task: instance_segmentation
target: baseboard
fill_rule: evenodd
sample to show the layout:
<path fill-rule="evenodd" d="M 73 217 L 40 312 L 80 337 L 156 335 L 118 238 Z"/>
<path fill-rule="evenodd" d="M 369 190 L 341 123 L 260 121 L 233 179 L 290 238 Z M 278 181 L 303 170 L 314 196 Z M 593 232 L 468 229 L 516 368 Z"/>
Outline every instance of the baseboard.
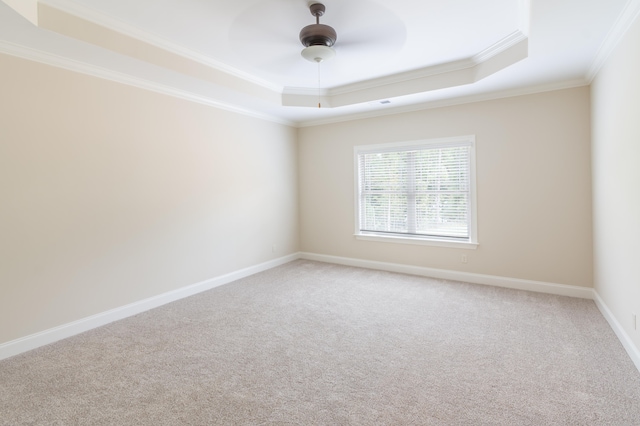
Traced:
<path fill-rule="evenodd" d="M 588 299 L 593 299 L 601 313 L 608 322 L 638 370 L 640 372 L 640 351 L 636 346 L 599 295 L 594 289 L 567 285 L 542 282 L 463 272 L 390 263 L 302 252 L 298 255 L 302 259 L 373 269 L 444 279 L 516 289 Z"/>
<path fill-rule="evenodd" d="M 305 252 L 296 253 L 207 280 L 85 318 L 5 343 L 0 345 L 0 360 L 22 353 L 149 310 L 172 302 L 237 280 L 284 264 L 300 258 L 304 259 L 401 273 L 480 284 L 590 299 L 594 299 L 596 304 L 618 337 L 636 366 L 640 371 L 640 353 L 599 295 L 589 288 L 495 276 L 439 269 L 318 254 Z"/>
<path fill-rule="evenodd" d="M 284 264 L 300 258 L 298 252 L 290 255 L 239 270 L 149 298 L 120 307 L 72 322 L 5 343 L 0 345 L 0 360 L 8 358 L 28 351 L 81 333 L 152 309 L 172 302 L 237 280 Z"/>
<path fill-rule="evenodd" d="M 522 290 L 589 299 L 593 299 L 593 289 L 591 288 L 551 283 L 512 278 L 455 271 L 399 264 L 342 257 L 304 252 L 300 254 L 300 258 L 304 259 L 372 269 L 382 270 L 443 279 Z"/>
<path fill-rule="evenodd" d="M 640 351 L 633 342 L 622 326 L 615 317 L 600 295 L 594 289 L 594 300 L 598 308 L 615 333 L 640 373 Z"/>

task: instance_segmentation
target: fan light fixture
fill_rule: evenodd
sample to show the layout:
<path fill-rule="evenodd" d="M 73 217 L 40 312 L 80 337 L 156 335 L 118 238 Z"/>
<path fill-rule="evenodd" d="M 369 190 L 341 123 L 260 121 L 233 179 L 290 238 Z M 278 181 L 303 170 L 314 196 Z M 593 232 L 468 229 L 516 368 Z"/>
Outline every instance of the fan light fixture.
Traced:
<path fill-rule="evenodd" d="M 324 13 L 326 9 L 324 5 L 320 3 L 311 3 L 309 7 L 311 14 L 316 17 L 316 23 L 307 26 L 302 29 L 299 36 L 301 42 L 305 47 L 300 54 L 309 61 L 319 63 L 332 58 L 335 56 L 335 51 L 332 47 L 337 39 L 337 35 L 334 29 L 330 26 L 319 23 L 319 19 Z"/>
<path fill-rule="evenodd" d="M 332 58 L 335 56 L 335 50 L 330 47 L 322 45 L 314 45 L 306 47 L 302 50 L 301 55 L 309 61 L 319 63 Z"/>

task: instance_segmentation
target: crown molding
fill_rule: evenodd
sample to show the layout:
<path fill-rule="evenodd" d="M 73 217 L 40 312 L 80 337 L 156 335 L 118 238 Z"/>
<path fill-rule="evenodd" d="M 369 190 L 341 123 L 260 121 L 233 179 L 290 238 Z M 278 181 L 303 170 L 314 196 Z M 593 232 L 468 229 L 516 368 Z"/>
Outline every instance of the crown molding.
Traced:
<path fill-rule="evenodd" d="M 296 87 L 284 87 L 282 93 L 286 95 L 291 95 L 314 96 L 318 96 L 319 94 L 322 96 L 326 96 L 330 94 L 330 89 L 324 88 L 318 88 Z"/>
<path fill-rule="evenodd" d="M 0 40 L 0 53 L 59 68 L 139 88 L 209 106 L 243 115 L 293 127 L 296 123 L 228 103 L 156 82 L 86 63 L 28 47 Z"/>
<path fill-rule="evenodd" d="M 528 39 L 526 35 L 529 24 L 530 0 L 518 0 L 519 6 L 518 29 L 474 56 L 460 60 L 346 85 L 321 90 L 306 88 L 281 87 L 220 62 L 200 52 L 186 48 L 156 34 L 143 31 L 108 14 L 93 10 L 74 0 L 36 0 L 41 5 L 95 25 L 115 32 L 158 48 L 168 53 L 200 64 L 217 71 L 266 89 L 280 100 L 282 106 L 304 107 L 316 104 L 320 95 L 324 106 L 333 108 L 381 99 L 391 98 L 414 93 L 422 93 L 438 89 L 473 83 L 527 57 L 528 53 Z M 205 98 L 205 103 L 227 109 L 247 110 Z M 162 92 L 185 97 L 184 93 L 176 94 L 174 88 L 165 88 Z M 143 85 L 140 81 L 136 85 L 148 87 L 152 85 L 158 90 L 157 84 L 147 81 Z M 202 102 L 203 96 L 191 94 L 187 98 Z"/>
<path fill-rule="evenodd" d="M 158 35 L 142 30 L 104 13 L 95 11 L 72 0 L 37 0 L 42 4 L 53 8 L 81 19 L 106 28 L 151 45 L 171 53 L 201 64 L 278 93 L 282 93 L 282 87 L 230 66 L 214 59 L 200 52 L 186 48 Z"/>
<path fill-rule="evenodd" d="M 518 0 L 520 7 L 518 25 L 519 29 L 477 54 L 469 58 L 375 79 L 322 90 L 310 88 L 280 87 L 219 62 L 199 52 L 187 49 L 161 37 L 138 29 L 106 14 L 92 10 L 73 0 L 32 0 L 40 4 L 119 33 L 248 82 L 281 94 L 283 106 L 306 106 L 310 102 L 315 105 L 320 94 L 323 106 L 330 106 L 335 100 L 335 107 L 368 101 L 367 97 L 378 99 L 392 99 L 398 96 L 393 91 L 415 90 L 423 93 L 436 89 L 443 79 L 445 88 L 479 80 L 527 56 L 530 9 L 530 0 Z M 301 120 L 289 120 L 241 106 L 233 102 L 221 101 L 212 96 L 203 95 L 168 84 L 157 82 L 34 49 L 0 41 L 0 52 L 38 62 L 195 102 L 253 117 L 293 127 L 306 127 L 450 106 L 587 85 L 592 81 L 578 80 L 548 85 L 531 86 L 518 89 L 424 102 L 396 107 L 392 105 L 376 110 L 323 119 Z M 640 12 L 640 0 L 629 0 L 615 27 L 622 28 L 619 40 Z M 614 39 L 613 31 L 607 36 L 607 41 Z M 342 99 L 333 98 L 342 95 Z"/>
<path fill-rule="evenodd" d="M 521 32 L 516 31 L 495 45 L 470 58 L 413 71 L 397 74 L 387 77 L 376 79 L 328 90 L 327 104 L 334 108 L 379 100 L 396 98 L 401 96 L 427 92 L 474 83 L 528 57 L 528 39 Z M 317 97 L 301 93 L 292 93 L 291 88 L 284 88 L 282 101 L 284 106 L 309 106 L 315 104 Z"/>
<path fill-rule="evenodd" d="M 473 65 L 478 65 L 501 53 L 523 41 L 528 40 L 527 36 L 520 30 L 516 30 L 496 43 L 490 46 L 474 56 L 470 59 Z"/>
<path fill-rule="evenodd" d="M 444 74 L 454 73 L 458 71 L 469 69 L 476 65 L 472 57 L 464 59 L 422 68 L 415 70 L 403 72 L 386 76 L 335 87 L 328 90 L 329 96 L 334 96 L 347 94 L 359 91 L 374 89 L 378 87 L 383 86 L 402 83 L 419 79 L 431 77 Z"/>
<path fill-rule="evenodd" d="M 530 0 L 519 0 L 519 25 L 518 27 L 520 32 L 525 36 L 529 35 L 530 26 L 531 2 Z"/>
<path fill-rule="evenodd" d="M 589 69 L 586 77 L 589 83 L 591 83 L 612 53 L 640 14 L 640 0 L 628 0 L 623 10 L 601 45 L 592 64 Z"/>
<path fill-rule="evenodd" d="M 473 68 L 478 65 L 501 53 L 523 41 L 528 39 L 520 30 L 516 30 L 501 40 L 485 49 L 479 53 L 469 58 L 431 66 L 418 69 L 341 86 L 326 89 L 324 92 L 327 96 L 335 96 L 347 94 L 359 91 L 369 90 L 384 86 L 408 82 L 415 80 L 428 78 L 439 75 L 457 72 Z M 317 89 L 290 87 L 285 87 L 282 94 L 306 96 L 319 94 Z"/>
<path fill-rule="evenodd" d="M 379 89 L 395 86 L 397 90 L 406 91 L 407 84 L 416 83 L 416 91 L 420 92 L 472 83 L 522 59 L 522 55 L 514 52 L 525 52 L 524 57 L 528 57 L 528 36 L 530 24 L 530 13 L 531 7 L 530 0 L 517 0 L 519 5 L 518 28 L 510 34 L 472 57 L 386 76 L 327 89 L 322 95 L 326 97 L 330 104 L 336 107 L 350 105 L 356 103 L 373 101 L 377 99 L 391 98 L 396 96 L 385 94 L 381 94 Z M 318 96 L 318 90 L 311 94 L 308 89 L 291 87 L 284 87 L 283 92 L 283 105 L 292 106 L 308 106 L 312 96 Z M 493 64 L 483 67 L 483 65 L 494 58 Z M 489 68 L 494 69 L 482 75 Z M 372 91 L 369 95 L 362 93 Z M 495 65 L 503 61 L 501 66 Z M 343 100 L 335 99 L 342 96 Z M 481 66 L 486 69 L 480 71 Z M 353 100 L 344 100 L 349 97 Z M 384 93 L 390 91 L 383 89 Z"/>
<path fill-rule="evenodd" d="M 15 11 L 33 24 L 38 26 L 38 0 L 0 0 Z"/>
<path fill-rule="evenodd" d="M 387 107 L 372 111 L 316 120 L 307 120 L 296 123 L 298 128 L 312 127 L 371 118 L 416 112 L 426 110 L 460 105 L 488 101 L 547 92 L 587 86 L 591 83 L 584 79 L 575 79 L 562 82 L 552 83 L 494 92 L 485 93 L 467 96 L 423 102 L 416 104 L 394 107 Z"/>

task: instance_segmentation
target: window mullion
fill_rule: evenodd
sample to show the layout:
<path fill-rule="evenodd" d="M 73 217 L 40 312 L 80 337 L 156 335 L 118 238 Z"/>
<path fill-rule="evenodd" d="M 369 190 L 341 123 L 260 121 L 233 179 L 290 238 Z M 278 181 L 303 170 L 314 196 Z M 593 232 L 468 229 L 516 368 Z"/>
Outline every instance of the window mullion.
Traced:
<path fill-rule="evenodd" d="M 416 220 L 416 162 L 416 151 L 409 151 L 407 157 L 407 180 L 406 184 L 407 196 L 407 232 L 411 234 L 415 234 L 417 229 Z"/>
<path fill-rule="evenodd" d="M 359 167 L 360 173 L 359 177 L 360 199 L 360 220 L 359 229 L 364 229 L 366 222 L 366 202 L 365 179 L 366 159 L 365 155 L 359 155 Z"/>

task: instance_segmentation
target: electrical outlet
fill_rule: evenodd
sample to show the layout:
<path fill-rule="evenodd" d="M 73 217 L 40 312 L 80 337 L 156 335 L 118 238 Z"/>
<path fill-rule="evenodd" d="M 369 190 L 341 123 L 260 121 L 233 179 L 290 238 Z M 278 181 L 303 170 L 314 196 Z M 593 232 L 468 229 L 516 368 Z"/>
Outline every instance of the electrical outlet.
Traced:
<path fill-rule="evenodd" d="M 461 255 L 461 262 L 466 264 L 468 261 L 467 255 L 466 254 L 462 254 L 464 255 Z"/>
<path fill-rule="evenodd" d="M 275 253 L 276 251 L 276 245 L 272 245 L 272 253 Z"/>
<path fill-rule="evenodd" d="M 636 313 L 632 313 L 632 325 L 634 330 L 637 330 L 637 317 Z"/>

